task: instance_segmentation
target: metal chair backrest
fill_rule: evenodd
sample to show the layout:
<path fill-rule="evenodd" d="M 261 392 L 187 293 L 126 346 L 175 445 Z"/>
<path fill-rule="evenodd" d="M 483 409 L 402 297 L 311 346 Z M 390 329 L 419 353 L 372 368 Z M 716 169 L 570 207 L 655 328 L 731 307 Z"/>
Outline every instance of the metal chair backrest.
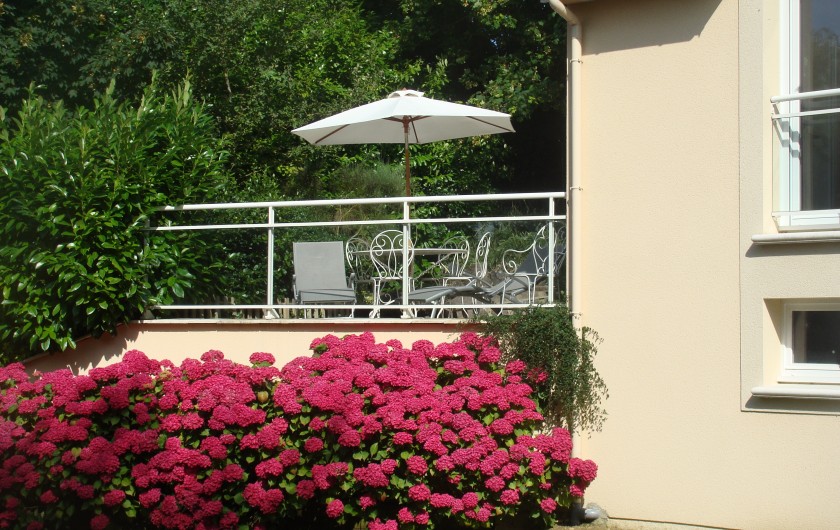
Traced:
<path fill-rule="evenodd" d="M 346 260 L 351 272 L 355 275 L 355 279 L 357 283 L 370 282 L 373 265 L 370 259 L 370 243 L 364 239 L 357 237 L 353 237 L 346 242 L 345 249 Z"/>
<path fill-rule="evenodd" d="M 343 241 L 330 241 L 328 242 L 293 242 L 294 282 L 295 297 L 301 303 L 350 303 L 355 302 L 355 294 L 353 290 L 348 284 L 344 261 L 344 255 Z"/>
<path fill-rule="evenodd" d="M 488 270 L 488 259 L 492 233 L 487 231 L 479 240 L 475 250 L 474 271 L 476 279 L 481 280 L 486 277 Z"/>
<path fill-rule="evenodd" d="M 404 264 L 403 255 L 404 249 L 409 253 L 405 262 L 410 265 L 413 259 L 413 246 L 410 240 L 405 241 L 403 230 L 385 230 L 376 235 L 370 243 L 370 256 L 375 268 L 375 276 L 380 279 L 399 279 L 403 277 Z"/>
<path fill-rule="evenodd" d="M 455 251 L 444 255 L 436 264 L 440 270 L 444 278 L 456 278 L 463 277 L 469 260 L 470 246 L 469 242 L 466 237 L 460 235 L 451 237 L 442 244 L 441 248 L 447 249 L 451 249 Z"/>

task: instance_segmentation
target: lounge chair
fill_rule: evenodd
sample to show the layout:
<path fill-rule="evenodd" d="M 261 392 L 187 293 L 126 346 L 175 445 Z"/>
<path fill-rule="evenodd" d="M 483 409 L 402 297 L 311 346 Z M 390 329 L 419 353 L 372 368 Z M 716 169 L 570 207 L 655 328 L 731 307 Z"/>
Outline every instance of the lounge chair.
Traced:
<path fill-rule="evenodd" d="M 470 292 L 482 283 L 487 273 L 487 260 L 491 238 L 491 233 L 487 232 L 480 239 L 476 246 L 474 264 L 474 275 L 468 276 L 463 274 L 466 263 L 464 259 L 464 267 L 461 267 L 460 274 L 444 276 L 442 285 L 428 286 L 411 291 L 408 296 L 409 303 L 420 304 L 432 304 L 443 305 L 446 299 L 456 295 L 460 292 Z M 431 317 L 442 315 L 443 307 L 433 309 Z M 470 296 L 468 293 L 463 296 Z"/>
<path fill-rule="evenodd" d="M 513 303 L 521 303 L 526 302 L 530 305 L 535 304 L 536 292 L 536 287 L 548 279 L 549 269 L 549 263 L 548 259 L 550 250 L 548 231 L 548 226 L 543 226 L 536 234 L 532 244 L 524 250 L 507 250 L 503 255 L 502 262 L 505 275 L 500 281 L 493 285 L 477 291 L 474 296 L 488 303 L 496 298 L 502 305 L 507 301 Z M 560 268 L 565 259 L 565 231 L 560 228 L 555 231 L 554 260 L 554 270 L 555 274 Z M 527 300 L 521 300 L 520 296 L 527 292 Z"/>
<path fill-rule="evenodd" d="M 524 250 L 507 250 L 503 255 L 502 261 L 505 274 L 499 281 L 493 284 L 485 284 L 482 278 L 464 285 L 453 285 L 421 289 L 409 293 L 409 300 L 414 303 L 437 304 L 444 305 L 447 299 L 458 297 L 469 297 L 485 304 L 523 303 L 519 296 L 527 292 L 527 304 L 534 304 L 536 296 L 536 286 L 548 279 L 548 260 L 549 250 L 547 225 L 539 230 L 530 246 Z M 554 272 L 558 271 L 565 258 L 565 243 L 564 232 L 561 228 L 555 234 Z"/>
<path fill-rule="evenodd" d="M 296 302 L 300 304 L 322 304 L 326 305 L 341 304 L 356 304 L 356 296 L 351 277 L 349 283 L 345 268 L 345 255 L 342 241 L 332 241 L 328 242 L 293 242 L 294 278 L 294 294 Z"/>

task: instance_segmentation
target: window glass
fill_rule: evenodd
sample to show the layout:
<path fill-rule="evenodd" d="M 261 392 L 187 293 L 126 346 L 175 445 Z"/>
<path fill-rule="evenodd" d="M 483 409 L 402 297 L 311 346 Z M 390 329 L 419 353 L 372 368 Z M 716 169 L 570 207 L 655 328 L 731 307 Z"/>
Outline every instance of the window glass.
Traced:
<path fill-rule="evenodd" d="M 801 165 L 802 176 L 800 194 L 800 210 L 840 209 L 840 113 L 805 116 L 801 122 Z M 806 92 L 836 88 L 840 87 L 840 0 L 800 0 L 799 25 L 799 83 L 798 92 Z M 813 111 L 840 107 L 840 98 L 836 97 L 816 98 L 801 101 L 801 111 Z"/>
<path fill-rule="evenodd" d="M 840 364 L 840 310 L 826 311 L 796 311 L 792 312 L 792 345 L 793 363 L 820 364 Z"/>

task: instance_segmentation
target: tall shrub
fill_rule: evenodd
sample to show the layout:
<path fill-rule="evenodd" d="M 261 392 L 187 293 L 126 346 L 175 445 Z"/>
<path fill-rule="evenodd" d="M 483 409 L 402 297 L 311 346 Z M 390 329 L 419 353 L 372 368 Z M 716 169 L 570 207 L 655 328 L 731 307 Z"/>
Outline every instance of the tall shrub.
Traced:
<path fill-rule="evenodd" d="M 171 94 L 163 94 L 152 85 L 138 105 L 123 104 L 113 97 L 113 86 L 94 100 L 92 108 L 68 111 L 61 102 L 49 102 L 32 91 L 16 117 L 7 117 L 0 108 L 0 285 L 3 294 L 0 306 L 0 359 L 5 361 L 40 350 L 71 347 L 78 336 L 114 331 L 116 325 L 138 315 L 151 304 L 168 302 L 209 285 L 216 260 L 206 243 L 194 235 L 144 231 L 145 221 L 158 205 L 205 201 L 227 182 L 223 170 L 223 153 L 209 117 L 202 106 L 193 99 L 188 81 Z"/>
<path fill-rule="evenodd" d="M 594 359 L 600 339 L 595 331 L 587 327 L 576 329 L 569 308 L 562 303 L 552 307 L 533 306 L 523 310 L 495 316 L 485 317 L 483 324 L 484 333 L 493 337 L 498 341 L 506 361 L 520 361 L 533 373 L 538 374 L 534 397 L 541 405 L 548 419 L 573 431 L 600 430 L 607 413 L 601 404 L 608 396 L 607 387 L 594 365 Z"/>

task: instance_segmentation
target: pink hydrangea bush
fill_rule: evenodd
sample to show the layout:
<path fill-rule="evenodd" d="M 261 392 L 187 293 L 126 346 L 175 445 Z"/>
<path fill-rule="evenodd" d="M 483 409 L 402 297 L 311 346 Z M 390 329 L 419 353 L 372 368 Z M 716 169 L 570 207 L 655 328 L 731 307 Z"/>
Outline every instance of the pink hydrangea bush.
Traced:
<path fill-rule="evenodd" d="M 252 528 L 281 523 L 327 527 L 365 521 L 370 530 L 448 527 L 486 527 L 516 514 L 528 514 L 551 525 L 597 476 L 595 463 L 571 458 L 571 436 L 563 429 L 541 434 L 542 418 L 518 364 L 499 366 L 500 352 L 492 341 L 470 334 L 438 346 L 419 340 L 410 349 L 393 340 L 381 345 L 368 333 L 340 339 L 330 335 L 313 342 L 314 357 L 299 357 L 278 371 L 270 354 L 254 353 L 251 367 L 232 363 L 215 350 L 177 366 L 148 359 L 140 352 L 128 352 L 120 363 L 76 377 L 66 369 L 30 378 L 19 363 L 0 370 L 0 528 L 49 528 L 58 525 L 81 528 Z"/>

